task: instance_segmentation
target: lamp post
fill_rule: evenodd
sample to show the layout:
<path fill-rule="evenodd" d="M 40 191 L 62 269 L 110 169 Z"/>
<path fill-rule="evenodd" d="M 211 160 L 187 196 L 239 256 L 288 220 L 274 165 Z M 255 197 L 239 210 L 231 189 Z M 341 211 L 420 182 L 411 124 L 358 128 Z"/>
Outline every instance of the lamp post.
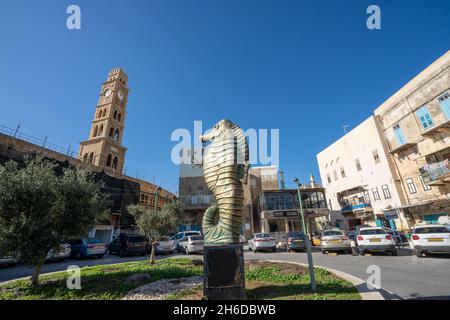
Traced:
<path fill-rule="evenodd" d="M 295 178 L 294 181 L 297 185 L 297 189 L 299 201 L 300 211 L 302 219 L 302 224 L 304 236 L 304 239 L 306 246 L 308 261 L 310 277 L 311 287 L 312 292 L 316 292 L 316 285 L 314 267 L 312 255 L 312 252 L 310 240 L 306 233 L 306 225 L 305 218 L 302 201 L 301 196 L 301 192 L 300 188 L 301 184 L 299 180 L 300 179 Z"/>

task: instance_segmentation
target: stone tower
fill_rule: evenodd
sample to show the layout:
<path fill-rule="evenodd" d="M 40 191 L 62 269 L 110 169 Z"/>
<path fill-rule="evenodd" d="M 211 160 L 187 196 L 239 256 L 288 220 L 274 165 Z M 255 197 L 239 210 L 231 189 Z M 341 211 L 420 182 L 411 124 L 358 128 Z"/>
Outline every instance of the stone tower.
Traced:
<path fill-rule="evenodd" d="M 122 137 L 123 137 L 127 98 L 129 89 L 127 88 L 128 77 L 122 69 L 117 68 L 110 71 L 107 79 L 102 85 L 100 94 L 93 119 L 88 140 L 81 142 L 79 155 L 82 160 L 87 161 L 103 169 L 110 175 L 117 176 L 122 174 L 125 158 L 126 148 L 122 146 Z"/>

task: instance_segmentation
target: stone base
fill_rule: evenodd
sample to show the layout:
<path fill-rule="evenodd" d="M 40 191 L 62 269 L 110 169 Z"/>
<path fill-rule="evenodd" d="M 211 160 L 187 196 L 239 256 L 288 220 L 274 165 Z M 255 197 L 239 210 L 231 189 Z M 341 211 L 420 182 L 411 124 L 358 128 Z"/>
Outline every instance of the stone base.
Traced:
<path fill-rule="evenodd" d="M 246 299 L 245 291 L 244 270 L 244 265 L 243 246 L 239 244 L 232 244 L 228 245 L 210 245 L 204 247 L 204 288 L 203 286 L 204 296 L 209 300 L 242 300 Z"/>

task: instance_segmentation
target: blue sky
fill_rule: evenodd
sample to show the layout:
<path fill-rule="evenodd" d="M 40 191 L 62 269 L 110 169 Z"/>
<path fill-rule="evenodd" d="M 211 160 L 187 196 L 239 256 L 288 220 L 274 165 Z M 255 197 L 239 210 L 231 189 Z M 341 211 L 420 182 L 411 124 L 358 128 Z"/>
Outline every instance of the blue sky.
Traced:
<path fill-rule="evenodd" d="M 1 48 L 0 53 L 0 125 L 14 127 L 20 122 L 22 131 L 40 137 L 48 136 L 48 140 L 56 144 L 78 146 L 79 141 L 87 139 L 101 84 L 110 69 L 118 66 L 124 68 L 129 76 L 130 95 L 123 143 L 128 149 L 126 165 L 130 170 L 137 170 L 148 179 L 176 192 L 178 183 L 178 167 L 171 163 L 170 152 L 175 143 L 170 141 L 171 132 L 178 127 L 193 130 L 193 120 L 201 120 L 207 128 L 225 116 L 246 128 L 280 129 L 280 165 L 289 181 L 297 176 L 306 181 L 310 172 L 319 177 L 315 154 L 343 135 L 343 125 L 355 126 L 370 115 L 375 108 L 409 80 L 449 49 L 450 2 L 445 0 L 412 1 L 400 0 L 381 1 L 345 0 L 283 0 L 162 0 L 108 1 L 104 0 L 66 1 L 34 1 L 10 0 L 2 2 L 0 13 Z M 366 29 L 366 8 L 371 4 L 380 5 L 382 13 L 382 29 L 373 31 Z M 82 14 L 82 30 L 66 29 L 66 7 L 71 4 L 79 4 Z"/>

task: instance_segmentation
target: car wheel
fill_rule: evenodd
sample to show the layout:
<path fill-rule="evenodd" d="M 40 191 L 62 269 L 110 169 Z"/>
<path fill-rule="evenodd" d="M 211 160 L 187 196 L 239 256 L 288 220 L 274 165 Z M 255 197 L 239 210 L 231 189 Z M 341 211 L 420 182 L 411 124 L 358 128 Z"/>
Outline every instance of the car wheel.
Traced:
<path fill-rule="evenodd" d="M 322 254 L 326 254 L 326 250 L 321 250 L 321 252 Z"/>
<path fill-rule="evenodd" d="M 80 260 L 82 257 L 81 252 L 77 252 L 75 255 L 75 259 Z"/>
<path fill-rule="evenodd" d="M 423 253 L 416 249 L 415 252 L 416 256 L 420 258 L 423 258 L 425 255 Z"/>
<path fill-rule="evenodd" d="M 272 252 L 276 252 L 276 248 L 275 246 L 272 250 Z"/>
<path fill-rule="evenodd" d="M 393 256 L 397 256 L 398 254 L 397 250 L 393 249 L 395 250 L 391 251 L 391 255 Z"/>
<path fill-rule="evenodd" d="M 125 257 L 125 251 L 122 249 L 120 249 L 119 252 L 119 257 Z"/>

